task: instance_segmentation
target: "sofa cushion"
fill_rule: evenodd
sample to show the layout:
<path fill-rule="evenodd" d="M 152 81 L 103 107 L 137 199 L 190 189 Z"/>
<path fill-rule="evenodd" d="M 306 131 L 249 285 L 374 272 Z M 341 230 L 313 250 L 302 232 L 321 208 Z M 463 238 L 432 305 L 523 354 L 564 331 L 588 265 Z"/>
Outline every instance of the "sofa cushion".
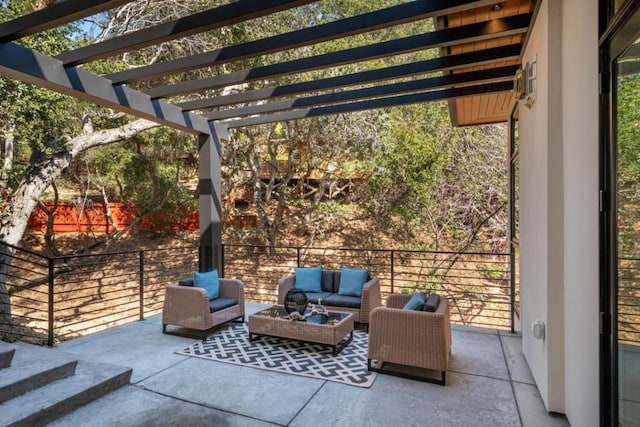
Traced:
<path fill-rule="evenodd" d="M 436 311 L 440 301 L 440 296 L 436 294 L 431 294 L 426 300 L 426 301 L 424 305 L 423 311 L 431 312 L 435 312 Z"/>
<path fill-rule="evenodd" d="M 296 277 L 294 286 L 295 288 L 304 290 L 306 292 L 320 292 L 322 291 L 321 287 L 322 269 L 319 265 L 318 267 L 299 267 L 295 268 Z"/>
<path fill-rule="evenodd" d="M 353 296 L 360 297 L 362 294 L 362 289 L 368 278 L 368 270 L 364 269 L 354 269 L 343 267 L 341 267 L 340 274 L 340 279 L 339 294 L 345 296 Z"/>
<path fill-rule="evenodd" d="M 209 305 L 211 313 L 222 310 L 226 308 L 231 307 L 238 304 L 238 300 L 234 298 L 217 298 L 213 300 L 210 300 Z"/>
<path fill-rule="evenodd" d="M 333 295 L 333 293 L 329 292 L 307 292 L 305 291 L 308 301 L 313 304 L 318 304 L 318 300 L 321 299 L 323 300 L 323 305 L 325 304 L 326 300 L 329 296 Z"/>
<path fill-rule="evenodd" d="M 178 285 L 181 286 L 185 286 L 192 287 L 194 286 L 194 282 L 193 278 L 188 278 L 184 279 L 180 279 L 178 282 Z"/>
<path fill-rule="evenodd" d="M 195 272 L 193 275 L 194 286 L 199 287 L 205 289 L 208 295 L 209 300 L 214 300 L 212 299 L 218 298 L 219 292 L 219 279 L 217 270 L 213 270 L 208 272 L 199 273 L 201 272 Z"/>
<path fill-rule="evenodd" d="M 334 281 L 335 283 L 334 274 L 336 272 L 329 270 L 322 270 L 321 285 L 321 290 L 324 292 L 328 292 L 330 293 L 337 292 L 337 290 L 334 290 Z"/>
<path fill-rule="evenodd" d="M 408 302 L 404 305 L 403 310 L 415 310 L 422 311 L 425 303 L 427 299 L 425 292 L 418 292 L 411 297 Z"/>
<path fill-rule="evenodd" d="M 337 271 L 332 271 L 334 279 L 333 280 L 333 293 L 338 293 L 339 291 L 340 284 L 341 278 L 341 274 L 340 270 L 335 270 Z"/>
<path fill-rule="evenodd" d="M 361 308 L 361 297 L 351 296 L 347 296 L 334 293 L 330 296 L 323 300 L 323 304 L 325 307 L 330 306 L 340 307 L 353 308 L 357 309 Z"/>

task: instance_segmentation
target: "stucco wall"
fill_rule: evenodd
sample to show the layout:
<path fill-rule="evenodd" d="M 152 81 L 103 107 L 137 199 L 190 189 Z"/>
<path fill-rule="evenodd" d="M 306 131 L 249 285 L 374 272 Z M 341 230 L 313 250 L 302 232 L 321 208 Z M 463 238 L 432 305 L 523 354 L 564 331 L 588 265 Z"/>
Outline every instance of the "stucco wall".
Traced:
<path fill-rule="evenodd" d="M 553 253 L 557 254 L 562 246 L 562 239 L 558 240 L 558 230 L 562 230 L 563 216 L 557 212 L 563 208 L 554 204 L 558 199 L 554 192 L 563 187 L 558 179 L 557 162 L 553 157 L 558 148 L 552 142 L 559 130 L 550 109 L 558 110 L 557 104 L 562 99 L 550 89 L 556 85 L 553 80 L 557 74 L 558 61 L 549 57 L 554 53 L 549 49 L 550 43 L 549 2 L 543 1 L 523 57 L 525 63 L 535 58 L 537 63 L 537 90 L 534 104 L 529 108 L 520 101 L 520 215 L 521 285 L 523 350 L 547 409 L 555 411 L 564 411 L 556 402 L 549 402 L 549 391 L 552 387 L 549 362 L 550 347 L 562 325 L 557 323 L 557 316 L 552 305 L 553 284 L 558 278 L 554 275 L 558 262 L 551 257 Z M 546 324 L 546 338 L 539 340 L 531 336 L 531 324 L 538 319 Z"/>
<path fill-rule="evenodd" d="M 564 313 L 565 317 L 565 361 L 566 414 L 574 426 L 597 426 L 599 421 L 598 386 L 599 381 L 598 262 L 598 48 L 598 0 L 563 0 L 562 44 L 563 58 L 563 130 L 565 205 L 564 291 L 565 295 Z"/>
<path fill-rule="evenodd" d="M 537 62 L 537 90 L 535 103 L 530 109 L 520 102 L 520 231 L 523 350 L 548 411 L 566 413 L 572 425 L 589 426 L 598 424 L 598 185 L 597 0 L 542 0 L 535 25 L 523 56 L 525 63 L 535 58 Z M 534 339 L 531 334 L 531 323 L 541 319 L 546 325 L 545 340 Z"/>

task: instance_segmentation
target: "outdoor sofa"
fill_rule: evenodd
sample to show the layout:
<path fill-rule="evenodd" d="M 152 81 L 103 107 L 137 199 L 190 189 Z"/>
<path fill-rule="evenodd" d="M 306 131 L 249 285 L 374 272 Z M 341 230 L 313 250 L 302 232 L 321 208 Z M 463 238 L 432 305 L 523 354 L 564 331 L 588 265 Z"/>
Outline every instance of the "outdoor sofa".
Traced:
<path fill-rule="evenodd" d="M 354 314 L 354 321 L 368 326 L 370 313 L 375 307 L 381 306 L 380 282 L 378 278 L 370 276 L 369 272 L 365 270 L 348 269 L 344 267 L 337 271 L 314 267 L 312 268 L 298 268 L 279 279 L 278 284 L 278 304 L 283 306 L 287 292 L 295 287 L 304 289 L 310 303 L 317 305 L 320 299 L 324 307 L 331 311 L 349 312 Z M 359 273 L 364 272 L 360 292 L 345 292 L 341 292 L 341 281 L 343 272 L 350 275 L 354 272 Z M 302 283 L 298 275 L 305 273 L 303 281 L 308 279 L 307 272 L 315 268 L 321 269 L 320 284 L 311 291 L 308 282 Z"/>
<path fill-rule="evenodd" d="M 368 352 L 368 370 L 402 376 L 429 382 L 445 385 L 452 342 L 449 303 L 447 299 L 429 295 L 428 302 L 412 307 L 407 307 L 412 294 L 389 294 L 386 307 L 378 307 L 373 310 L 370 316 Z M 429 376 L 429 372 L 414 373 L 400 370 L 385 369 L 383 362 L 438 371 L 441 375 L 441 379 L 435 379 Z M 379 362 L 376 368 L 372 363 L 374 359 Z"/>
<path fill-rule="evenodd" d="M 213 331 L 217 327 L 227 322 L 235 320 L 244 322 L 245 307 L 243 282 L 236 279 L 218 278 L 219 285 L 217 297 L 212 299 L 205 288 L 194 286 L 194 278 L 178 280 L 178 283 L 167 286 L 162 315 L 163 333 L 206 339 Z"/>

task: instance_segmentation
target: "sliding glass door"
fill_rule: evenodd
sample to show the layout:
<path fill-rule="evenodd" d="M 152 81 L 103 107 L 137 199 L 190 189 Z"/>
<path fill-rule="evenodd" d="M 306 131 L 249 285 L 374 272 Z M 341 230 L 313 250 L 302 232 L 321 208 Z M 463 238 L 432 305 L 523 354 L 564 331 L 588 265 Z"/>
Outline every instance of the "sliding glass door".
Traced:
<path fill-rule="evenodd" d="M 617 259 L 617 271 L 616 320 L 618 383 L 618 404 L 619 426 L 640 425 L 640 37 L 616 61 L 615 107 L 616 111 L 616 185 Z"/>
<path fill-rule="evenodd" d="M 602 296 L 606 303 L 603 309 L 604 336 L 603 358 L 603 403 L 602 412 L 606 415 L 601 424 L 621 426 L 638 426 L 640 422 L 640 9 L 635 7 L 627 9 L 627 17 L 617 22 L 617 26 L 602 50 L 604 60 L 603 75 L 608 77 L 603 93 L 605 110 L 603 126 L 604 151 L 603 155 L 605 176 L 602 212 L 607 219 L 604 224 L 607 244 L 604 267 L 606 271 Z"/>

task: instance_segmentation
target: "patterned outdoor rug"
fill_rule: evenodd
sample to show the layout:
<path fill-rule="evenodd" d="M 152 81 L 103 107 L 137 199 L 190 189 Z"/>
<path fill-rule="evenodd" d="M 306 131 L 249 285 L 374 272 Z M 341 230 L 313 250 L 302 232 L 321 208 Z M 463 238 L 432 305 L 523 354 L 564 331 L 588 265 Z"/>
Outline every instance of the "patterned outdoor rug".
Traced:
<path fill-rule="evenodd" d="M 233 324 L 212 336 L 205 342 L 199 341 L 176 353 L 184 355 L 285 373 L 304 376 L 347 384 L 360 387 L 371 387 L 377 374 L 367 370 L 367 349 L 368 335 L 362 331 L 355 331 L 353 341 L 336 356 L 332 356 L 330 346 L 272 337 L 262 337 L 252 342 L 248 340 L 247 324 Z"/>

